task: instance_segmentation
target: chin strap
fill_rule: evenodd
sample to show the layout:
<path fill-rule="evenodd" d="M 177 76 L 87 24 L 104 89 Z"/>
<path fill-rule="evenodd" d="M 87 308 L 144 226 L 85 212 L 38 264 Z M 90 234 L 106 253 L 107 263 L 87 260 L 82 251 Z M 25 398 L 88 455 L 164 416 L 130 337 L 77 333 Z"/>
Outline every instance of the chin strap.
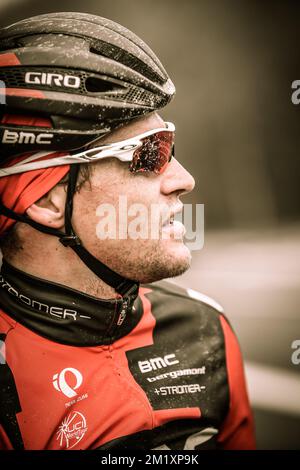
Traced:
<path fill-rule="evenodd" d="M 127 296 L 135 292 L 139 285 L 137 281 L 127 279 L 112 270 L 107 266 L 92 255 L 82 246 L 81 241 L 74 230 L 71 222 L 73 210 L 73 199 L 76 188 L 79 170 L 79 165 L 71 165 L 70 168 L 65 211 L 65 234 L 61 237 L 60 235 L 60 241 L 64 246 L 71 247 L 87 267 L 105 282 L 116 290 L 122 297 Z"/>
<path fill-rule="evenodd" d="M 18 214 L 5 206 L 0 202 L 0 213 L 9 218 L 17 221 L 25 223 L 44 233 L 58 237 L 61 243 L 66 247 L 71 247 L 83 262 L 94 274 L 116 290 L 122 297 L 126 297 L 137 292 L 139 285 L 138 281 L 128 279 L 118 274 L 96 258 L 84 248 L 78 236 L 74 230 L 71 222 L 73 210 L 73 199 L 76 187 L 79 169 L 79 165 L 71 165 L 70 168 L 65 211 L 65 233 L 61 231 L 45 226 L 34 221 L 25 215 Z"/>

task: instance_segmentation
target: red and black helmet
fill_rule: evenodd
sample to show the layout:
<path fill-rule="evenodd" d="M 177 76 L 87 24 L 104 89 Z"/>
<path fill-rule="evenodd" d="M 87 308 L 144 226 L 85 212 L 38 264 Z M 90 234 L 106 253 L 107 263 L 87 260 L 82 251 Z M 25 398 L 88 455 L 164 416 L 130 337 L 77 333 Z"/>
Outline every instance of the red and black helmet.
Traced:
<path fill-rule="evenodd" d="M 36 16 L 13 24 L 0 30 L 0 79 L 4 88 L 0 89 L 0 122 L 1 160 L 6 159 L 11 155 L 34 150 L 73 150 L 84 146 L 119 126 L 140 115 L 147 114 L 165 106 L 171 99 L 175 92 L 174 85 L 157 57 L 143 41 L 124 27 L 110 20 L 89 14 L 66 12 Z M 24 126 L 16 124 L 4 124 L 12 121 L 2 118 L 8 115 L 22 116 L 26 115 L 44 117 L 47 124 L 44 128 L 40 126 Z"/>

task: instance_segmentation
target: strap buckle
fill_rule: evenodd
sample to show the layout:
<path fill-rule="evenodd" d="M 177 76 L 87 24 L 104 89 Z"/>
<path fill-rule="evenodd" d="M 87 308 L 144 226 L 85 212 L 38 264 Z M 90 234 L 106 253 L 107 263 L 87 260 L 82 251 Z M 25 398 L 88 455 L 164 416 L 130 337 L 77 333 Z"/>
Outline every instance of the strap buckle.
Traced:
<path fill-rule="evenodd" d="M 69 247 L 81 245 L 81 241 L 79 237 L 76 235 L 66 235 L 58 239 L 65 247 Z"/>

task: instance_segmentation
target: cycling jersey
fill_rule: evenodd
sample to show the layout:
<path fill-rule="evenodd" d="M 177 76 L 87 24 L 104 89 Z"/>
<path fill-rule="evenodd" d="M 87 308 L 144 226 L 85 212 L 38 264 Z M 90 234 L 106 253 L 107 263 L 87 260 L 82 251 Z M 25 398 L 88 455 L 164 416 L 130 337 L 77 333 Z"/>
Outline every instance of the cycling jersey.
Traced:
<path fill-rule="evenodd" d="M 204 297 L 165 281 L 143 286 L 126 299 L 101 300 L 61 285 L 43 280 L 25 273 L 3 262 L 0 280 L 0 347 L 0 449 L 175 449 L 196 450 L 220 448 L 231 449 L 254 449 L 253 421 L 246 390 L 241 353 L 235 336 L 227 320 L 218 307 Z"/>

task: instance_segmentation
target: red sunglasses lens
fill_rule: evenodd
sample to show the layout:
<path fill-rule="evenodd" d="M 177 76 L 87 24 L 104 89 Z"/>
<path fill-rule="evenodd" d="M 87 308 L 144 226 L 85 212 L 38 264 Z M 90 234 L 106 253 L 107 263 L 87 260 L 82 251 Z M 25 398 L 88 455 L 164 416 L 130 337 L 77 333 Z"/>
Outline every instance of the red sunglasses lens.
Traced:
<path fill-rule="evenodd" d="M 168 163 L 171 159 L 174 151 L 174 133 L 169 131 L 161 131 L 146 137 L 142 141 L 142 146 L 134 152 L 133 159 L 130 165 L 130 172 L 153 172 L 159 174 L 163 172 L 166 168 Z"/>

